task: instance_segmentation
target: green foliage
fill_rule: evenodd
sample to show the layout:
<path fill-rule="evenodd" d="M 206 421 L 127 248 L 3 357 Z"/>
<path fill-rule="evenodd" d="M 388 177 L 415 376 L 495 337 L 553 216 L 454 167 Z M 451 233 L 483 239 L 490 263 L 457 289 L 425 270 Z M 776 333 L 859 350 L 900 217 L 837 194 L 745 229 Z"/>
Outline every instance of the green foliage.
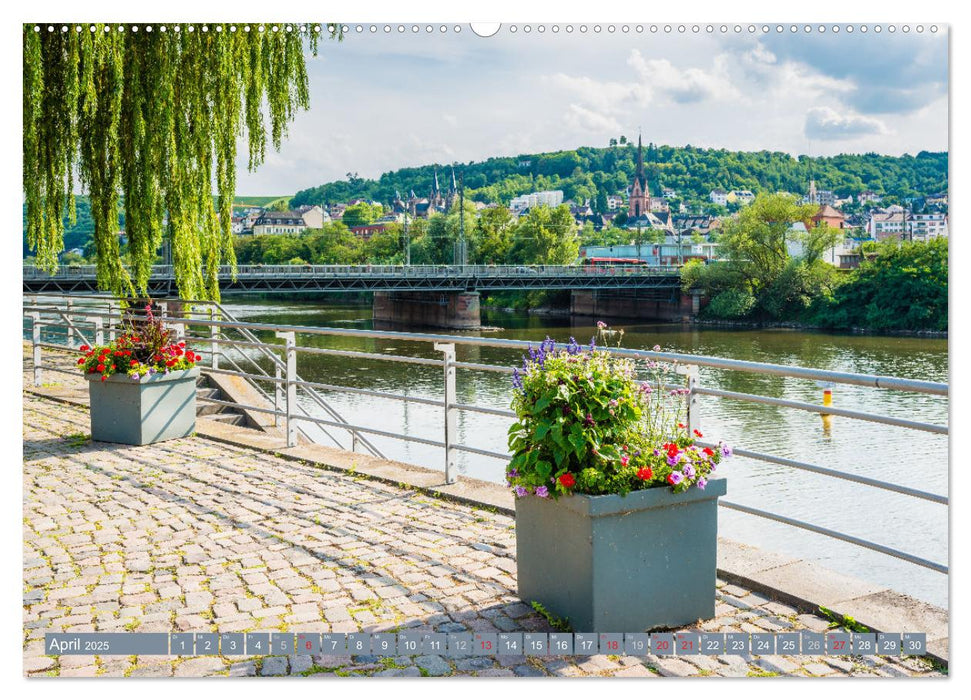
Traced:
<path fill-rule="evenodd" d="M 383 212 L 383 208 L 379 205 L 375 205 L 365 202 L 362 202 L 349 206 L 344 212 L 341 219 L 342 223 L 348 227 L 362 226 L 369 225 L 382 216 Z"/>
<path fill-rule="evenodd" d="M 300 234 L 288 235 L 262 235 L 236 238 L 236 257 L 241 264 L 265 264 L 269 265 L 286 264 L 292 259 L 299 259 L 310 264 L 359 264 L 365 262 L 365 243 L 341 222 L 327 222 L 322 229 L 311 229 Z"/>
<path fill-rule="evenodd" d="M 872 190 L 886 197 L 906 198 L 946 190 L 948 185 L 948 154 L 924 152 L 899 157 L 870 154 L 811 158 L 778 152 L 739 152 L 691 147 L 646 146 L 645 159 L 652 188 L 672 187 L 691 210 L 724 215 L 726 209 L 708 201 L 711 189 L 748 189 L 757 193 L 785 191 L 804 193 L 812 176 L 820 189 L 829 189 L 842 197 Z M 636 168 L 636 144 L 621 145 L 605 148 L 580 147 L 572 151 L 493 158 L 462 166 L 466 187 L 466 196 L 479 202 L 508 204 L 512 197 L 539 190 L 562 189 L 566 198 L 581 202 L 588 198 L 598 212 L 605 213 L 605 195 L 620 192 L 630 185 Z M 297 192 L 291 206 L 341 202 L 354 198 L 390 202 L 396 191 L 429 192 L 435 167 L 442 171 L 444 166 L 431 164 L 384 173 L 377 181 L 353 177 Z"/>
<path fill-rule="evenodd" d="M 505 473 L 517 496 L 557 497 L 573 493 L 625 495 L 628 491 L 670 484 L 676 492 L 687 490 L 691 485 L 705 486 L 707 476 L 722 457 L 722 451 L 696 448 L 683 423 L 687 390 L 666 391 L 664 370 L 656 362 L 648 362 L 651 381 L 637 382 L 634 360 L 616 358 L 604 350 L 582 350 L 573 340 L 564 350 L 556 351 L 554 342 L 548 339 L 524 361 L 524 372 L 515 371 L 512 407 L 518 419 L 508 431 L 508 445 L 513 455 Z M 601 340 L 619 341 L 620 336 L 611 332 L 599 322 Z"/>
<path fill-rule="evenodd" d="M 836 288 L 832 295 L 818 300 L 813 309 L 812 321 L 825 327 L 836 328 L 862 327 L 872 330 L 929 330 L 946 331 L 948 327 L 948 241 L 944 237 L 924 242 L 903 242 L 889 240 L 873 247 L 875 255 L 863 261 L 844 283 Z"/>
<path fill-rule="evenodd" d="M 576 261 L 579 250 L 576 224 L 567 206 L 561 205 L 555 208 L 541 206 L 530 209 L 527 215 L 520 218 L 514 234 L 516 240 L 511 250 L 510 257 L 518 263 L 535 264 L 568 265 Z"/>
<path fill-rule="evenodd" d="M 560 632 L 572 632 L 573 630 L 569 622 L 568 618 L 561 618 L 556 616 L 551 613 L 538 601 L 531 601 L 531 607 L 548 622 L 553 629 Z"/>
<path fill-rule="evenodd" d="M 831 293 L 837 282 L 838 271 L 821 259 L 824 251 L 834 246 L 844 233 L 826 226 L 813 226 L 811 220 L 816 211 L 815 205 L 801 205 L 794 196 L 781 194 L 758 195 L 753 203 L 743 208 L 736 217 L 725 221 L 718 239 L 727 261 L 704 266 L 691 265 L 682 270 L 682 289 L 700 288 L 708 291 L 712 301 L 703 312 L 708 317 L 734 319 L 756 316 L 775 320 L 799 318 L 820 298 Z M 791 255 L 788 246 L 795 242 L 802 251 L 798 256 Z M 795 224 L 802 224 L 803 230 L 799 231 Z"/>
<path fill-rule="evenodd" d="M 80 32 L 35 32 L 33 23 L 23 25 L 23 182 L 28 246 L 36 251 L 37 263 L 53 273 L 63 244 L 65 217 L 73 224 L 75 176 L 88 192 L 97 252 L 98 287 L 122 295 L 146 291 L 148 276 L 164 234 L 171 240 L 177 286 L 183 298 L 219 299 L 217 268 L 223 261 L 235 265 L 231 219 L 236 180 L 236 145 L 245 125 L 251 170 L 265 158 L 268 114 L 270 138 L 277 149 L 295 112 L 310 105 L 304 53 L 306 45 L 316 54 L 317 32 L 231 31 L 229 25 L 178 25 L 181 31 L 155 32 L 116 31 L 103 25 L 82 25 Z M 118 235 L 118 212 L 122 194 L 131 259 L 129 271 L 121 263 Z M 219 199 L 211 196 L 214 181 Z"/>
<path fill-rule="evenodd" d="M 742 289 L 726 289 L 715 296 L 711 301 L 706 309 L 707 313 L 715 318 L 730 319 L 736 319 L 744 317 L 751 312 L 755 305 L 755 299 L 749 291 Z"/>
<path fill-rule="evenodd" d="M 851 632 L 863 633 L 867 633 L 871 631 L 869 628 L 856 621 L 853 617 L 840 614 L 833 611 L 823 606 L 819 606 L 818 609 L 822 616 L 830 620 L 830 629 L 843 628 Z"/>

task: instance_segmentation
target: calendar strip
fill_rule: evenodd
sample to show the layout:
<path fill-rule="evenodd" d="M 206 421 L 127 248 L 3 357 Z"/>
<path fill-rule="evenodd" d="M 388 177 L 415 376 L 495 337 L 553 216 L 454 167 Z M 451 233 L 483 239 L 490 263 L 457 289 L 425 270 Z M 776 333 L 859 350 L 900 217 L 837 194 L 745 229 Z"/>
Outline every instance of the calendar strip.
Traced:
<path fill-rule="evenodd" d="M 445 633 L 407 631 L 399 633 L 172 633 L 46 633 L 45 652 L 55 656 L 85 655 L 193 656 L 334 655 L 418 656 L 430 654 L 453 657 L 484 656 L 588 656 L 600 654 L 636 656 L 657 655 L 749 655 L 926 656 L 926 633 L 872 633 L 818 632 L 758 633 L 531 633 Z"/>

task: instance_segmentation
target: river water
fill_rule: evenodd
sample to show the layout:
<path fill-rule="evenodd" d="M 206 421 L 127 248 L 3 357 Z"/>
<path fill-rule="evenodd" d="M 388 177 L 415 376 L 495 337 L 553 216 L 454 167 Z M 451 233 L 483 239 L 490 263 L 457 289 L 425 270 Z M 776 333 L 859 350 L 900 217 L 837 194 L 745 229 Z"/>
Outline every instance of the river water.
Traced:
<path fill-rule="evenodd" d="M 702 428 L 706 440 L 724 440 L 733 446 L 815 464 L 939 494 L 948 494 L 948 437 L 841 417 L 832 417 L 828 429 L 819 415 L 797 410 L 701 396 Z M 729 500 L 829 528 L 900 549 L 940 563 L 948 562 L 948 523 L 946 506 L 783 466 L 735 457 L 718 469 L 728 480 Z M 947 382 L 949 348 L 945 339 L 830 334 L 789 330 L 728 330 L 634 322 L 611 324 L 624 331 L 623 348 L 649 349 L 658 343 L 664 350 L 763 362 Z M 946 575 L 830 538 L 733 511 L 720 509 L 720 534 L 728 538 L 815 561 L 849 575 L 883 585 L 945 608 L 949 602 Z M 352 358 L 302 354 L 297 367 L 304 380 L 442 399 L 441 368 Z M 443 434 L 441 408 L 352 394 L 328 393 L 326 397 L 349 422 L 441 441 Z M 241 320 L 282 324 L 372 329 L 371 307 L 328 305 L 299 300 L 235 298 L 227 299 L 226 308 Z M 833 406 L 940 424 L 948 424 L 947 397 L 837 385 L 833 390 Z M 568 341 L 571 335 L 586 343 L 596 331 L 590 320 L 483 311 L 483 323 L 502 329 L 469 333 L 503 338 Z M 702 368 L 701 385 L 820 404 L 823 393 L 817 382 Z M 458 402 L 508 409 L 511 395 L 510 375 L 459 370 Z M 297 344 L 390 354 L 442 358 L 429 343 L 303 335 Z M 460 412 L 459 443 L 505 452 L 508 418 Z M 372 436 L 370 440 L 390 458 L 443 470 L 443 449 Z M 503 483 L 504 462 L 491 458 L 462 453 L 459 468 L 467 476 Z M 521 363 L 517 352 L 458 345 L 457 360 L 511 366 Z"/>

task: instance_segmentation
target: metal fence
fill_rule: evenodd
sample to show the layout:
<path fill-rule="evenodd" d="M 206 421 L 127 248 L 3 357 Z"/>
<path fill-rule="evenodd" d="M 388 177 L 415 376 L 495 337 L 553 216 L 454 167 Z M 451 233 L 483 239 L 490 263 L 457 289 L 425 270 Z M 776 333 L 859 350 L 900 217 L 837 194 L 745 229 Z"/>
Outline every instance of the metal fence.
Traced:
<path fill-rule="evenodd" d="M 261 407 L 213 399 L 199 399 L 269 415 L 284 429 L 288 446 L 296 446 L 300 435 L 310 440 L 306 424 L 316 425 L 337 447 L 383 456 L 366 436 L 377 436 L 443 448 L 445 481 L 450 484 L 458 480 L 457 454 L 463 452 L 507 462 L 509 454 L 458 442 L 457 416 L 463 412 L 514 418 L 513 411 L 457 402 L 458 370 L 512 373 L 513 367 L 456 361 L 457 345 L 506 348 L 525 352 L 531 344 L 526 341 L 404 332 L 326 328 L 245 322 L 235 319 L 218 303 L 154 299 L 155 303 L 170 307 L 164 319 L 181 336 L 208 347 L 208 372 L 248 379 L 267 402 Z M 614 348 L 605 348 L 617 356 L 679 364 L 688 392 L 688 433 L 701 425 L 698 396 L 711 396 L 887 425 L 948 436 L 948 426 L 829 406 L 703 387 L 697 369 L 702 367 L 941 396 L 948 396 L 948 384 L 906 378 L 850 373 L 687 354 Z M 106 332 L 113 336 L 123 317 L 116 303 L 101 295 L 42 296 L 25 301 L 24 316 L 29 320 L 33 351 L 34 383 L 41 384 L 43 370 L 63 371 L 42 362 L 42 349 L 73 349 L 81 342 L 102 343 Z M 434 399 L 305 380 L 297 373 L 300 355 L 327 355 L 442 368 L 442 398 Z M 321 395 L 320 391 L 356 394 L 432 406 L 444 410 L 440 440 L 347 422 Z M 722 507 L 849 543 L 946 574 L 949 566 L 904 551 L 780 514 L 720 499 Z M 736 455 L 947 506 L 949 497 L 836 469 L 736 447 Z M 441 358 L 427 358 L 315 347 L 298 344 L 298 336 L 334 336 L 410 341 L 430 344 Z M 59 328 L 66 339 L 63 344 L 43 341 L 43 330 Z M 275 371 L 272 377 L 245 350 L 269 360 Z M 283 344 L 261 342 L 255 332 L 273 332 Z M 299 398 L 304 396 L 318 411 L 306 410 Z M 348 434 L 350 445 L 340 440 L 333 432 Z M 260 383 L 273 386 L 272 394 L 259 388 Z M 192 311 L 182 312 L 182 304 L 190 304 Z M 697 442 L 700 446 L 716 447 L 712 442 Z M 237 349 L 235 356 L 225 352 L 225 348 Z"/>

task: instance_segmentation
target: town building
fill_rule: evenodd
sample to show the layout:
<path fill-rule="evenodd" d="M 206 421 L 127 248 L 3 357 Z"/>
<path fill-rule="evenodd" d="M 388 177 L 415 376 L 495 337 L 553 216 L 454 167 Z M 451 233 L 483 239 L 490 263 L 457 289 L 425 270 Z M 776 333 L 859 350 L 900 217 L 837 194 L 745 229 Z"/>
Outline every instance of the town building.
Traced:
<path fill-rule="evenodd" d="M 866 228 L 867 235 L 875 240 L 880 241 L 890 238 L 903 238 L 908 231 L 908 213 L 901 207 L 891 207 L 885 210 L 876 210 L 871 213 Z"/>
<path fill-rule="evenodd" d="M 827 190 L 817 190 L 815 180 L 811 179 L 808 194 L 802 199 L 803 203 L 819 205 L 834 205 L 837 198 L 834 192 Z"/>
<path fill-rule="evenodd" d="M 948 218 L 946 214 L 939 212 L 930 212 L 932 213 L 911 214 L 908 218 L 908 232 L 913 240 L 921 240 L 925 241 L 940 237 L 948 237 Z"/>
<path fill-rule="evenodd" d="M 863 192 L 858 195 L 857 200 L 859 204 L 874 203 L 879 203 L 882 199 L 882 197 L 873 191 L 868 190 Z"/>
<path fill-rule="evenodd" d="M 710 192 L 709 198 L 711 202 L 722 206 L 726 206 L 728 202 L 727 196 L 729 196 L 727 192 L 721 189 L 715 189 Z"/>
<path fill-rule="evenodd" d="M 846 228 L 846 218 L 839 210 L 828 204 L 820 205 L 818 212 L 811 218 L 814 224 L 823 224 L 833 228 L 842 230 Z"/>
<path fill-rule="evenodd" d="M 667 212 L 669 208 L 667 201 L 662 197 L 652 197 L 644 168 L 641 137 L 639 135 L 637 151 L 637 165 L 634 180 L 629 190 L 629 201 L 628 212 L 630 217 L 636 219 L 646 213 L 657 212 Z"/>
<path fill-rule="evenodd" d="M 322 207 L 315 205 L 304 205 L 297 208 L 296 212 L 300 214 L 307 228 L 316 229 L 323 228 L 324 223 L 329 223 L 331 220 L 329 213 L 323 210 Z"/>
<path fill-rule="evenodd" d="M 254 235 L 272 235 L 295 234 L 301 233 L 306 230 L 307 226 L 301 214 L 295 211 L 278 211 L 266 210 L 259 218 L 254 225 L 252 230 Z"/>
<path fill-rule="evenodd" d="M 620 195 L 608 195 L 606 199 L 608 210 L 614 211 L 621 207 L 623 207 L 625 202 L 624 196 Z"/>
<path fill-rule="evenodd" d="M 751 203 L 755 198 L 755 194 L 748 190 L 734 190 L 726 195 L 726 201 L 730 203 L 737 203 L 741 205 L 746 205 Z"/>
<path fill-rule="evenodd" d="M 675 190 L 671 188 L 662 188 L 662 198 L 669 200 L 677 198 L 677 194 Z"/>
<path fill-rule="evenodd" d="M 513 198 L 510 203 L 510 209 L 518 212 L 540 206 L 556 207 L 563 203 L 563 190 L 548 191 L 534 192 Z"/>

